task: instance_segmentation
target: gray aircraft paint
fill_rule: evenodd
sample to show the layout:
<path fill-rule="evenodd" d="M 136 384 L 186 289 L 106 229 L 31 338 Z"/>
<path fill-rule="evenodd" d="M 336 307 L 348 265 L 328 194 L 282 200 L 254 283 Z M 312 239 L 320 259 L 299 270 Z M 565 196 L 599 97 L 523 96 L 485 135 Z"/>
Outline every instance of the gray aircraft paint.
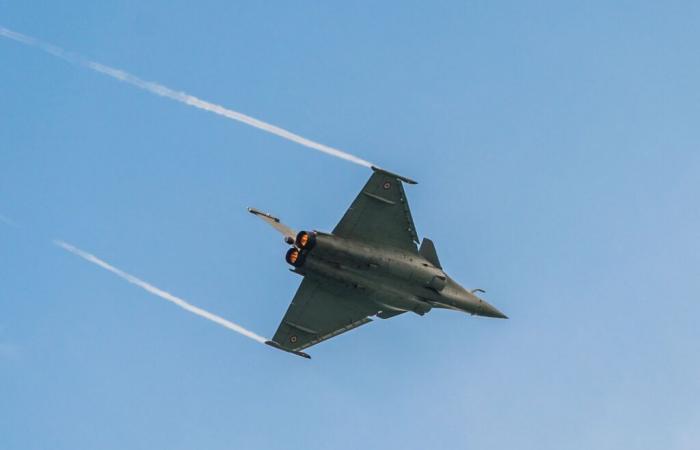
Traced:
<path fill-rule="evenodd" d="M 416 247 L 418 239 L 402 183 L 416 184 L 413 180 L 373 167 L 374 172 L 332 233 L 317 231 L 302 231 L 292 240 L 293 230 L 280 222 L 278 218 L 252 208 L 248 210 L 264 220 L 284 235 L 284 241 L 291 246 L 287 255 L 287 262 L 293 266 L 293 272 L 305 277 L 273 338 L 268 344 L 280 349 L 308 358 L 301 350 L 372 321 L 371 316 L 387 319 L 406 312 L 424 315 L 433 308 L 450 309 L 484 317 L 507 318 L 502 312 L 449 277 L 443 270 L 432 240 L 424 239 L 420 249 Z"/>

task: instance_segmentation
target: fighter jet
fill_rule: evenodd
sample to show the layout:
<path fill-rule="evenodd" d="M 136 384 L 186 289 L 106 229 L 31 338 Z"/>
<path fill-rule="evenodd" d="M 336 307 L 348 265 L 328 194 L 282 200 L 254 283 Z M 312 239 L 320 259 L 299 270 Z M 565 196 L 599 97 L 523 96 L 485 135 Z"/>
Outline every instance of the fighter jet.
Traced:
<path fill-rule="evenodd" d="M 304 277 L 273 338 L 265 343 L 274 347 L 307 358 L 311 357 L 302 350 L 372 321 L 371 317 L 388 319 L 407 312 L 423 315 L 435 308 L 449 309 L 492 318 L 508 318 L 503 313 L 476 295 L 481 289 L 467 290 L 447 275 L 443 270 L 432 241 L 424 237 L 418 249 L 419 241 L 402 183 L 417 184 L 414 180 L 372 166 L 373 173 L 331 234 L 316 230 L 297 232 L 285 225 L 276 217 L 253 208 L 247 210 L 269 224 L 284 236 L 284 241 L 289 247 L 285 259 L 294 273 Z"/>

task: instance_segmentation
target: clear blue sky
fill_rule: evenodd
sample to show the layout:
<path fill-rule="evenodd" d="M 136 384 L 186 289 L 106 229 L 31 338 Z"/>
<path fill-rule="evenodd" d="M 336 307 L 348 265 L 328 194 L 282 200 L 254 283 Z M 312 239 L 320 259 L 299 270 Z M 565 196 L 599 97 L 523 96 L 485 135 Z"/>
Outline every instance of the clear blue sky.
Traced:
<path fill-rule="evenodd" d="M 185 312 L 49 244 L 48 238 L 61 237 L 160 287 L 270 337 L 301 280 L 286 269 L 280 237 L 244 210 L 250 205 L 274 212 L 296 228 L 331 230 L 371 172 L 229 120 L 155 96 L 5 39 L 0 39 L 0 213 L 21 223 L 24 228 L 0 227 L 0 446 L 3 450 L 244 449 L 646 449 L 691 450 L 700 448 L 700 206 L 700 58 L 699 2 L 594 1 L 588 2 L 389 2 L 23 2 L 0 0 L 0 25 L 41 38 L 99 61 L 268 121 L 325 144 L 336 146 L 419 181 L 407 189 L 419 235 L 433 238 L 446 271 L 467 286 L 486 288 L 486 298 L 512 318 L 498 321 L 443 311 L 376 322 L 311 349 L 312 361 L 275 351 Z"/>

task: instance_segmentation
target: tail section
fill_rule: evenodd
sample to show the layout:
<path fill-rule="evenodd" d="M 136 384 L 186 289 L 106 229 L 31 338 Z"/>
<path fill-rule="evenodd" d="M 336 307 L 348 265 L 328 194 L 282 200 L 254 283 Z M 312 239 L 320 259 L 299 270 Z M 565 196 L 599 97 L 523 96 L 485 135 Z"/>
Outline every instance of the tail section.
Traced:
<path fill-rule="evenodd" d="M 442 270 L 442 267 L 439 260 L 434 244 L 431 240 L 427 238 L 423 238 L 419 251 L 420 255 L 427 260 L 436 267 Z"/>
<path fill-rule="evenodd" d="M 270 225 L 283 235 L 286 243 L 291 244 L 294 242 L 297 233 L 292 229 L 281 222 L 279 218 L 251 207 L 252 208 L 247 208 L 249 212 L 255 215 Z"/>

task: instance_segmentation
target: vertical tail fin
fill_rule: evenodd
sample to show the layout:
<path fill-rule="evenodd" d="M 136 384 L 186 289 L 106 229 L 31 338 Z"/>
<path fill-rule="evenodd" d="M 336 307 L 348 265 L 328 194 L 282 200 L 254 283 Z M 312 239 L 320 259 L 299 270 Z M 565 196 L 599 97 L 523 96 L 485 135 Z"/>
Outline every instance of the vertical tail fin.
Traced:
<path fill-rule="evenodd" d="M 257 216 L 267 223 L 273 227 L 279 232 L 284 235 L 284 239 L 286 243 L 291 245 L 294 241 L 296 236 L 296 232 L 292 229 L 284 224 L 280 222 L 280 219 L 267 213 L 266 213 L 255 208 L 249 207 L 248 210 L 251 213 Z"/>
<path fill-rule="evenodd" d="M 419 251 L 419 254 L 427 260 L 436 267 L 442 270 L 442 267 L 439 260 L 434 244 L 431 240 L 427 238 L 423 238 Z"/>

